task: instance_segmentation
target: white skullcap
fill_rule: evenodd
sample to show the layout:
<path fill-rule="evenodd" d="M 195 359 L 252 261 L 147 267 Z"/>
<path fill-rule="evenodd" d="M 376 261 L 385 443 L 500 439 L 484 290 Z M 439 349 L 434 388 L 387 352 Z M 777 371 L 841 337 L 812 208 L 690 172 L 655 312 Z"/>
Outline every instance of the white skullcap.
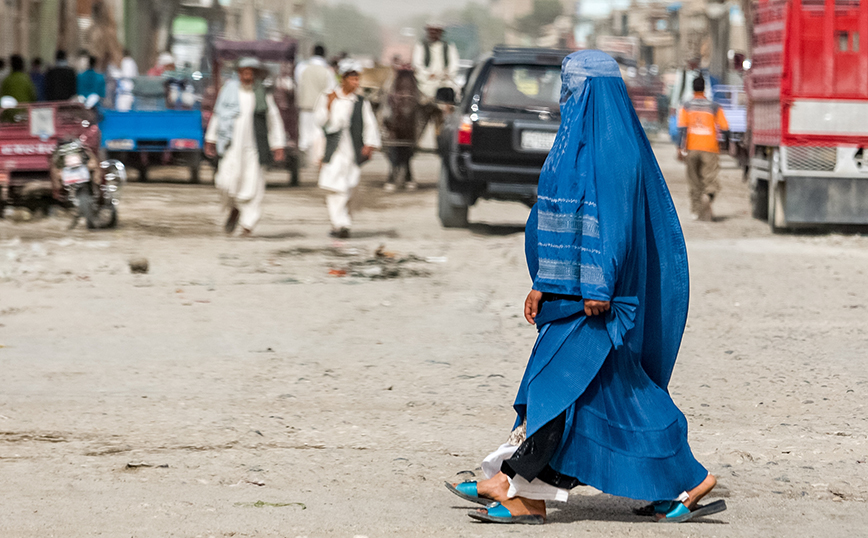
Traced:
<path fill-rule="evenodd" d="M 363 69 L 360 63 L 352 58 L 347 58 L 340 61 L 338 65 L 338 71 L 339 75 L 343 76 L 351 72 L 361 73 Z"/>

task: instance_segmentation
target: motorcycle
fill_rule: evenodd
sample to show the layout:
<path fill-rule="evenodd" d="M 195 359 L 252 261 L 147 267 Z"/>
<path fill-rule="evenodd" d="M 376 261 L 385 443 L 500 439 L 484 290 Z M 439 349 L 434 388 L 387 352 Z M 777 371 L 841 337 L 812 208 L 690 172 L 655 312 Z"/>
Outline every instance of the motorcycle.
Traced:
<path fill-rule="evenodd" d="M 70 228 L 74 228 L 83 216 L 88 229 L 116 228 L 118 220 L 117 208 L 119 204 L 121 190 L 126 180 L 125 166 L 119 161 L 113 159 L 97 162 L 96 155 L 76 138 L 66 138 L 58 144 L 50 159 L 51 167 L 50 172 L 55 197 L 65 206 L 74 210 Z"/>

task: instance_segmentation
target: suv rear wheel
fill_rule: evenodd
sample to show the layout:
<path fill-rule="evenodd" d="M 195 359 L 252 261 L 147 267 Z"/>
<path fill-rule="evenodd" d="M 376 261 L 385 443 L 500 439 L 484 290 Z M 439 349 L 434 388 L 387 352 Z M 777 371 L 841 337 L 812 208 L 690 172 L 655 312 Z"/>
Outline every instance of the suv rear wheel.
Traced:
<path fill-rule="evenodd" d="M 441 223 L 445 228 L 464 228 L 468 227 L 468 205 L 463 195 L 451 192 L 449 188 L 449 170 L 446 164 L 442 162 L 440 176 L 438 184 L 438 212 Z"/>

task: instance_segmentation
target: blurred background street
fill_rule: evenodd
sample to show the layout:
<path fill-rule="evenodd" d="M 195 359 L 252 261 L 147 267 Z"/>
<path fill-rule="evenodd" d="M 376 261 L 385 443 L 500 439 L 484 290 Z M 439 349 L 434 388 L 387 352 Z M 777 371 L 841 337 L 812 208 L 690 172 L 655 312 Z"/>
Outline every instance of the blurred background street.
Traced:
<path fill-rule="evenodd" d="M 170 179 L 177 170 L 156 171 L 157 185 L 130 185 L 123 227 L 97 235 L 84 229 L 66 232 L 67 218 L 0 224 L 0 371 L 0 472 L 4 536 L 502 536 L 503 528 L 472 523 L 441 482 L 477 475 L 480 458 L 507 437 L 514 415 L 509 406 L 537 331 L 521 318 L 521 304 L 530 285 L 523 259 L 523 224 L 528 210 L 517 204 L 482 202 L 471 210 L 468 230 L 442 230 L 436 218 L 436 158 L 418 159 L 420 191 L 386 196 L 381 190 L 386 168 L 381 156 L 364 172 L 355 240 L 324 241 L 329 226 L 310 173 L 296 190 L 282 186 L 283 176 L 271 177 L 262 229 L 250 240 L 221 236 L 217 195 L 207 182 L 194 186 Z M 629 513 L 638 503 L 578 488 L 568 504 L 551 503 L 549 526 L 523 529 L 525 535 L 666 536 L 858 536 L 866 524 L 865 402 L 868 380 L 861 362 L 867 336 L 864 321 L 868 287 L 864 274 L 868 238 L 849 235 L 775 235 L 749 216 L 740 172 L 726 159 L 717 223 L 684 221 L 692 278 L 690 319 L 672 385 L 673 398 L 689 418 L 691 447 L 721 482 L 714 495 L 726 497 L 730 510 L 703 523 L 661 528 Z M 669 144 L 654 145 L 681 214 L 687 202 L 684 174 Z M 138 256 L 150 260 L 148 274 L 131 274 L 127 262 Z"/>

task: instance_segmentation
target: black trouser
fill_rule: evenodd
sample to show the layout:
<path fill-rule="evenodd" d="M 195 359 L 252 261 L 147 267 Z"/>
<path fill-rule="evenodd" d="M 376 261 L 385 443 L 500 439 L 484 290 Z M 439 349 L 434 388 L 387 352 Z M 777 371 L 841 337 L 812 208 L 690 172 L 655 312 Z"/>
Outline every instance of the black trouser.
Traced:
<path fill-rule="evenodd" d="M 549 463 L 559 447 L 564 432 L 567 412 L 563 412 L 531 435 L 521 444 L 512 457 L 504 461 L 501 468 L 502 472 L 513 479 L 516 474 L 530 482 L 537 478 L 546 483 L 562 489 L 571 489 L 583 484 L 577 479 L 560 473 L 551 468 Z"/>

